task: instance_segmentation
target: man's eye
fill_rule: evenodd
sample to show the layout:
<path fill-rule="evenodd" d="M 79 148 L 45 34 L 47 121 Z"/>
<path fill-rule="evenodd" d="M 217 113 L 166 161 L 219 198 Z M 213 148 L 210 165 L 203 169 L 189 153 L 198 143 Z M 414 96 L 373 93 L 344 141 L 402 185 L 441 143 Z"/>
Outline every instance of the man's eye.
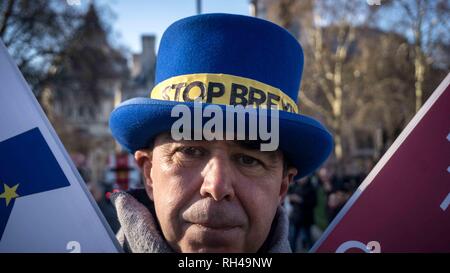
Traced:
<path fill-rule="evenodd" d="M 248 167 L 252 167 L 256 166 L 261 165 L 261 162 L 257 159 L 253 157 L 245 155 L 239 155 L 237 158 L 238 163 L 244 166 Z"/>
<path fill-rule="evenodd" d="M 204 155 L 204 151 L 201 149 L 194 147 L 180 147 L 182 148 L 178 149 L 183 155 L 191 157 L 202 157 L 200 156 Z"/>

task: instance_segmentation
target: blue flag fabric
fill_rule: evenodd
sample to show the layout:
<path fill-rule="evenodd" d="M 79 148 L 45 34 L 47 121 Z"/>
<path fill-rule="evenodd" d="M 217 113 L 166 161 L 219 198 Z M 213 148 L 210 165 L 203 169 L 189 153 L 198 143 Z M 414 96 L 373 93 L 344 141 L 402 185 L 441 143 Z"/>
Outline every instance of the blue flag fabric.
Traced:
<path fill-rule="evenodd" d="M 12 211 L 16 198 L 69 186 L 70 184 L 45 140 L 43 136 L 38 128 L 35 128 L 0 142 L 0 241 L 2 237 L 10 215 Z"/>

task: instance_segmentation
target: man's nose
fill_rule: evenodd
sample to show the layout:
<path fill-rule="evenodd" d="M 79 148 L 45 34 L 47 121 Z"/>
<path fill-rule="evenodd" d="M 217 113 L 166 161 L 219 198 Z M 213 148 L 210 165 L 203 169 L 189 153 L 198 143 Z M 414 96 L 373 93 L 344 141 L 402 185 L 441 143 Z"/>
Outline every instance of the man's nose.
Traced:
<path fill-rule="evenodd" d="M 233 181 L 233 172 L 230 160 L 229 159 L 217 156 L 210 159 L 205 167 L 202 172 L 203 179 L 203 183 L 200 190 L 200 194 L 205 197 L 209 196 L 217 201 L 224 199 L 229 201 L 233 199 L 235 195 Z"/>

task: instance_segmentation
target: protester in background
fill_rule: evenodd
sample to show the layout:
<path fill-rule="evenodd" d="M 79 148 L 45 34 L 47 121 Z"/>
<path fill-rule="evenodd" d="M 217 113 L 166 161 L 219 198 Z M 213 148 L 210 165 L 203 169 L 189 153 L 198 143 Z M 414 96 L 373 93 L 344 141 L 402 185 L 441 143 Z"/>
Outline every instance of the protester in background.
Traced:
<path fill-rule="evenodd" d="M 326 210 L 327 220 L 329 224 L 334 218 L 346 202 L 348 196 L 346 193 L 345 187 L 343 187 L 343 179 L 341 179 L 329 168 L 322 167 L 318 172 L 318 177 L 319 183 L 322 187 L 326 195 Z"/>
<path fill-rule="evenodd" d="M 307 177 L 296 181 L 289 187 L 288 198 L 292 207 L 289 219 L 290 219 L 290 243 L 294 253 L 298 250 L 297 243 L 299 235 L 300 235 L 303 250 L 307 250 L 311 248 L 313 243 L 311 232 L 311 228 L 314 223 L 314 210 L 317 203 L 316 190 L 312 182 L 311 177 Z"/>

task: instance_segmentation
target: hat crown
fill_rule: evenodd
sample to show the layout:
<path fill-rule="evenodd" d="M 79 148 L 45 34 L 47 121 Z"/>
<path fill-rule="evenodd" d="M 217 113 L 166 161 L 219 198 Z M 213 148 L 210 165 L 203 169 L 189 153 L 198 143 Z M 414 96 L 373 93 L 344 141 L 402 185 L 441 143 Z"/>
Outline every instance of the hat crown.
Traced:
<path fill-rule="evenodd" d="M 227 74 L 242 77 L 261 82 L 279 89 L 296 102 L 298 95 L 303 66 L 303 52 L 299 43 L 289 32 L 275 24 L 264 20 L 248 16 L 225 14 L 205 14 L 185 18 L 174 23 L 164 32 L 160 44 L 157 58 L 155 84 L 157 84 L 172 77 L 191 74 L 204 73 Z"/>

